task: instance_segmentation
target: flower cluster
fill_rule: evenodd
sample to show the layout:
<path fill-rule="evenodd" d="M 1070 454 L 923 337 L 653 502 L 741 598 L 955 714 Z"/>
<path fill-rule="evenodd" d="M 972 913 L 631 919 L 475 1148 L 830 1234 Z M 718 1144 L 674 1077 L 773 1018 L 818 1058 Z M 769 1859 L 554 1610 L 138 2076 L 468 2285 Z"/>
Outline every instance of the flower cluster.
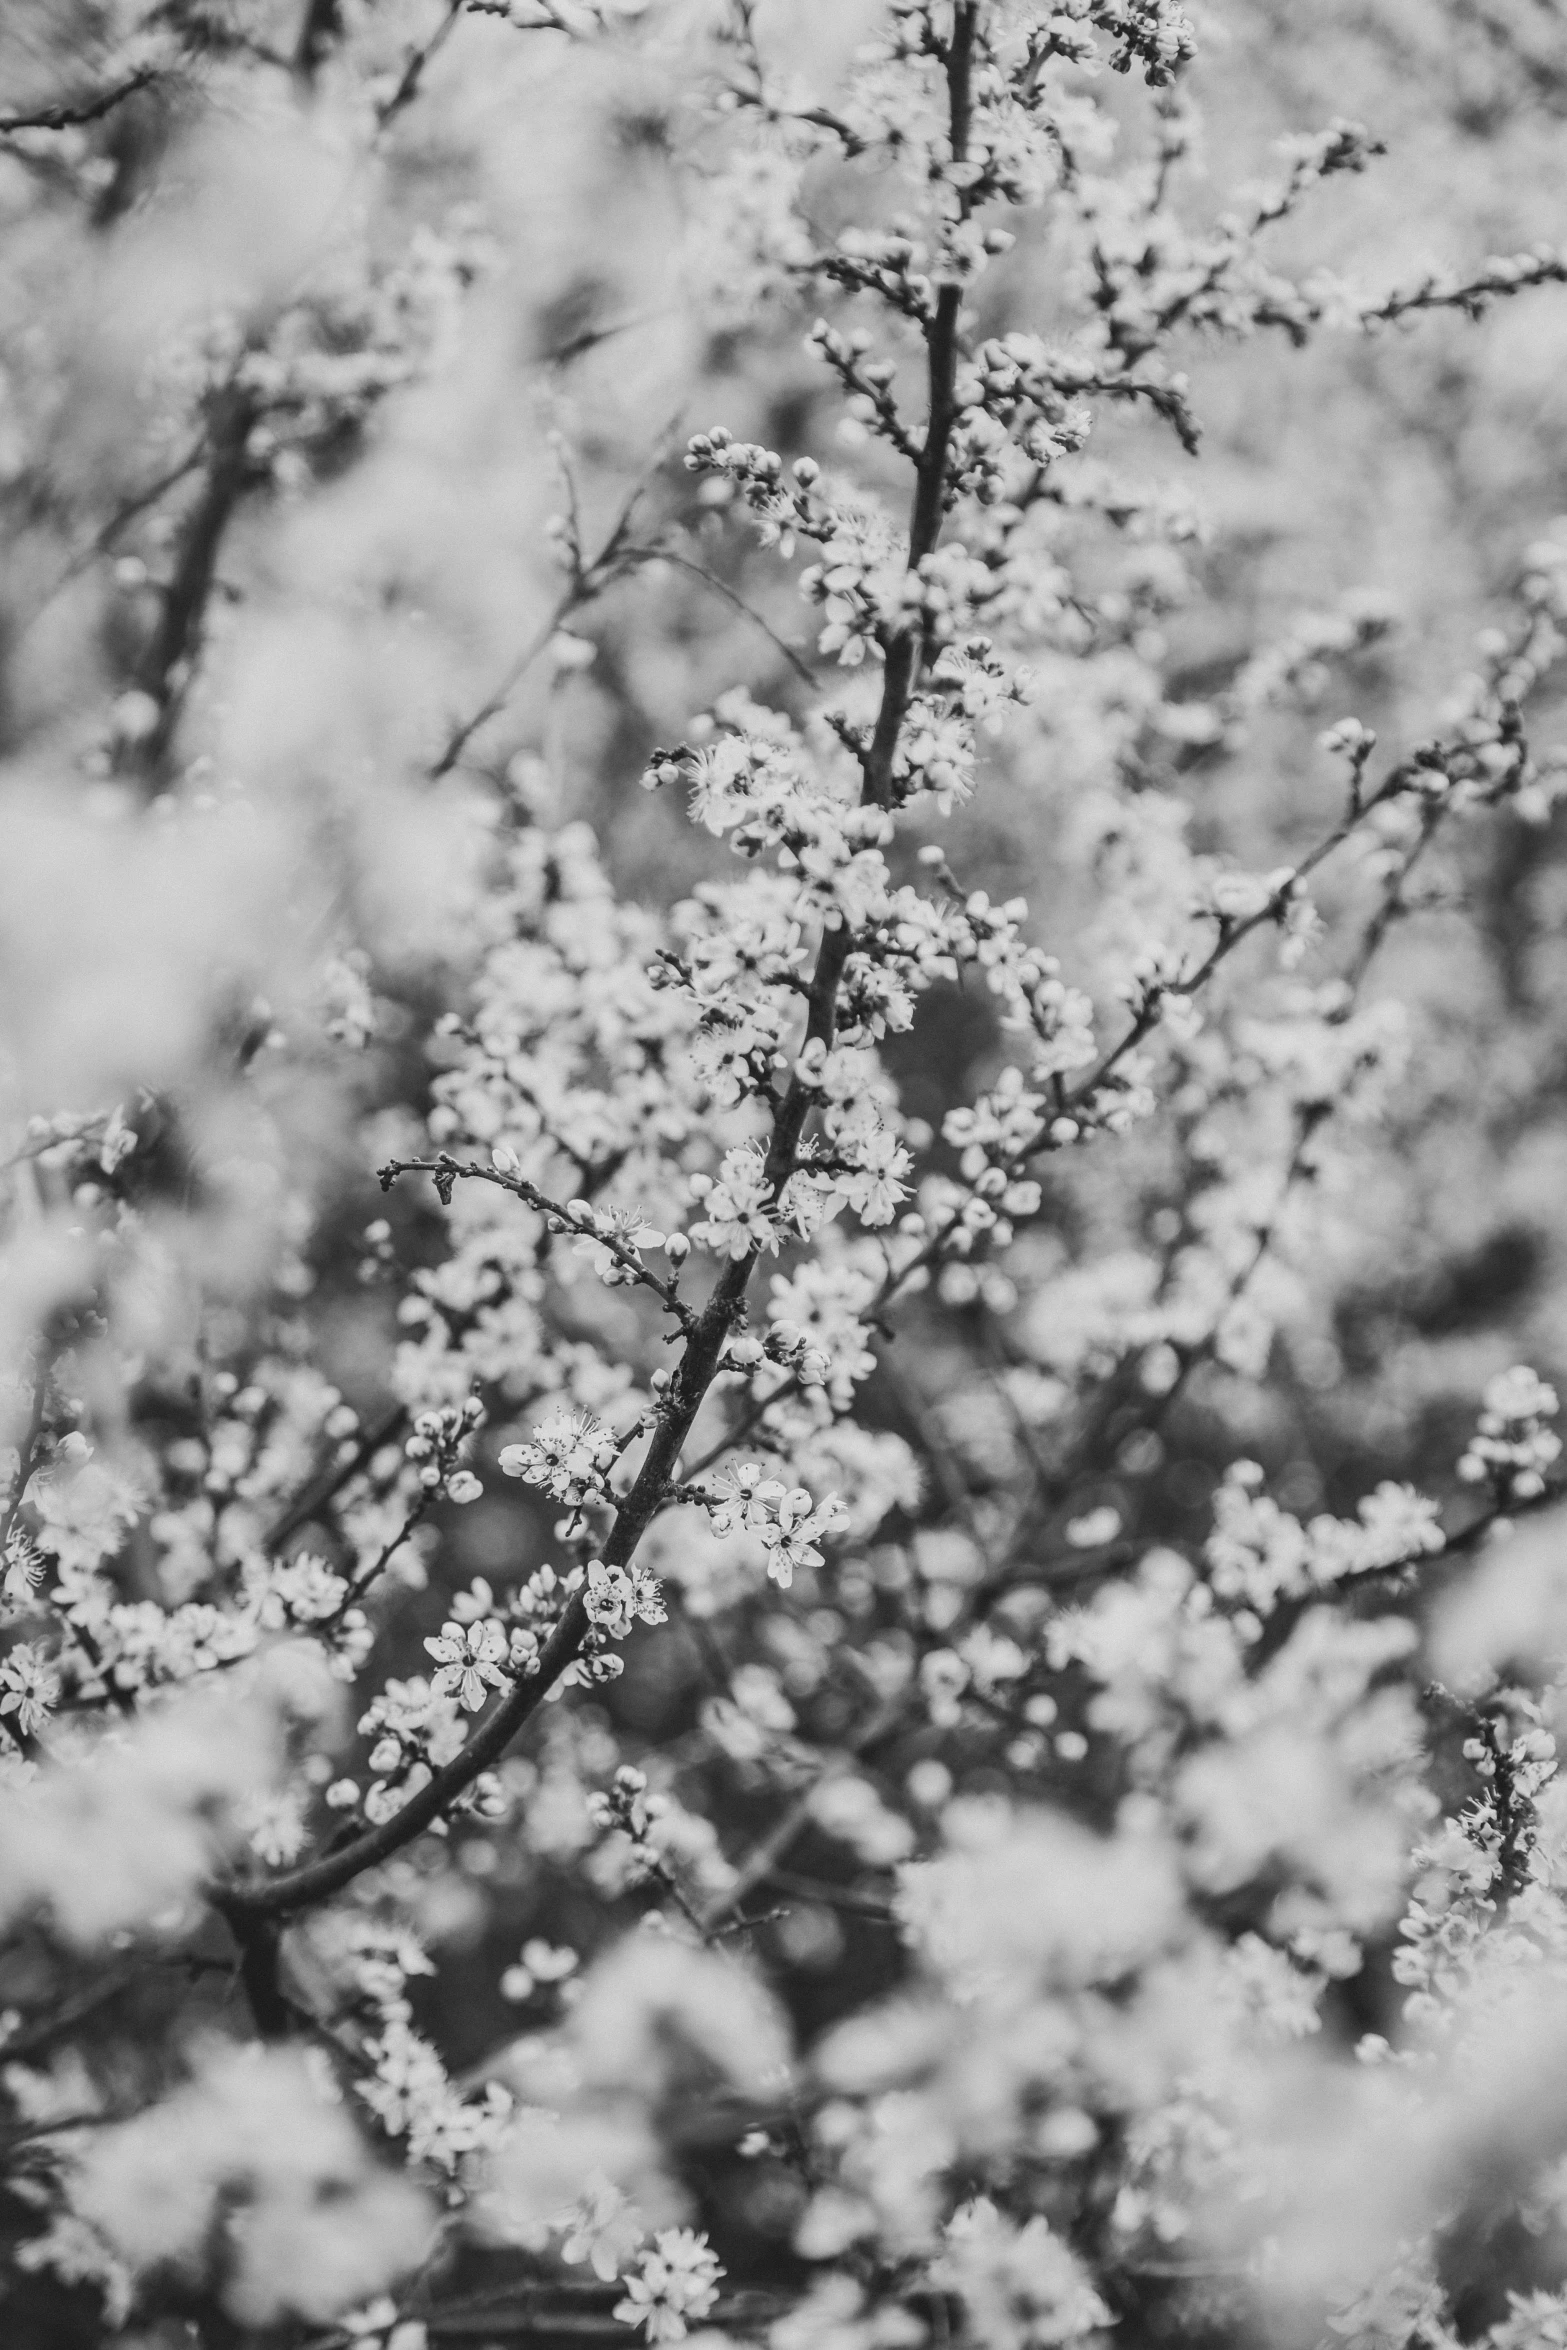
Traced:
<path fill-rule="evenodd" d="M 756 1536 L 764 1552 L 768 1577 L 787 1589 L 797 1572 L 818 1568 L 824 1561 L 818 1542 L 848 1526 L 850 1516 L 838 1496 L 831 1493 L 817 1503 L 804 1487 L 789 1488 L 754 1463 L 740 1461 L 716 1483 L 709 1506 L 713 1530 L 721 1535 L 744 1531 Z"/>
<path fill-rule="evenodd" d="M 658 1582 L 646 1570 L 637 1566 L 609 1565 L 597 1558 L 587 1561 L 584 1603 L 590 1621 L 609 1638 L 623 1640 L 638 1621 L 656 1625 L 667 1620 Z"/>
<path fill-rule="evenodd" d="M 0 120 L 0 201 L 22 257 L 0 289 L 0 484 L 20 520 L 27 627 L 0 627 L 8 729 L 26 736 L 0 883 L 7 980 L 0 1102 L 0 2189 L 49 2323 L 417 2346 L 456 2311 L 562 2338 L 595 2323 L 787 2350 L 1089 2350 L 1121 2324 L 1222 2349 L 1326 2324 L 1352 2350 L 1557 2340 L 1567 2219 L 1567 1816 L 1554 1388 L 1495 1349 L 1550 1247 L 1553 1071 L 1560 754 L 1530 740 L 1567 648 L 1567 532 L 1551 530 L 1420 740 L 1381 600 L 1255 628 L 1267 587 L 1151 468 L 1187 463 L 1225 347 L 1486 307 L 1564 280 L 1554 248 L 1360 293 L 1270 257 L 1269 235 L 1382 150 L 1347 119 L 1286 140 L 1277 177 L 1212 202 L 1198 166 L 1199 23 L 1173 0 L 881 0 L 842 44 L 769 10 L 475 0 L 421 32 L 315 4 L 284 51 L 182 8 L 96 39 L 55 93 Z M 530 510 L 533 454 L 505 437 L 522 347 L 548 355 L 557 480 L 539 608 L 494 517 Z M 626 417 L 667 363 L 737 416 L 613 486 Z M 580 214 L 571 262 L 491 273 L 463 188 L 532 237 Z M 92 297 L 13 335 L 9 305 L 76 242 Z M 631 359 L 671 271 L 702 330 Z M 1507 1178 L 1472 1229 L 1455 1180 L 1501 1136 Z M 1453 1467 L 1440 1432 L 1481 1386 L 1480 1426 Z M 1332 685 L 1381 722 L 1305 720 Z M 126 373 L 124 451 L 96 403 Z M 40 382 L 53 351 L 92 397 Z M 122 257 L 136 301 L 97 298 Z"/>
<path fill-rule="evenodd" d="M 1478 1429 L 1458 1465 L 1458 1474 L 1470 1483 L 1489 1483 L 1502 1505 L 1537 1500 L 1545 1491 L 1546 1473 L 1561 1456 L 1561 1440 L 1551 1425 L 1559 1409 L 1555 1391 L 1526 1366 L 1516 1366 L 1487 1383 Z"/>
<path fill-rule="evenodd" d="M 529 1442 L 506 1446 L 498 1457 L 502 1472 L 538 1487 L 552 1498 L 575 1507 L 604 1493 L 606 1474 L 618 1456 L 618 1448 L 608 1428 L 590 1413 L 559 1411 L 535 1429 Z"/>
<path fill-rule="evenodd" d="M 723 2269 L 704 2236 L 687 2228 L 662 2230 L 625 2276 L 625 2296 L 615 2306 L 614 2315 L 629 2325 L 644 2327 L 648 2342 L 677 2341 L 686 2337 L 692 2320 L 704 2319 L 716 2304 Z"/>
<path fill-rule="evenodd" d="M 1411 1569 L 1444 1547 L 1436 1505 L 1410 1487 L 1386 1482 L 1361 1500 L 1354 1520 L 1341 1520 L 1325 1514 L 1302 1524 L 1265 1494 L 1263 1470 L 1254 1462 L 1234 1462 L 1214 1496 L 1214 1528 L 1204 1548 L 1213 1593 L 1264 1619 L 1282 1599 L 1299 1599 L 1349 1580 Z"/>

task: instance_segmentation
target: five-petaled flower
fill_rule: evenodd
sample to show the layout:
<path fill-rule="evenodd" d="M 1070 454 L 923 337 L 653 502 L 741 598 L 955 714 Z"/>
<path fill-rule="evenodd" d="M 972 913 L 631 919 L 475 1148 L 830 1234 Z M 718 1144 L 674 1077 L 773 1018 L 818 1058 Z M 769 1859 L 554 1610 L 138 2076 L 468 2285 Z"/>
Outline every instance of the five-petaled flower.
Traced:
<path fill-rule="evenodd" d="M 649 2342 L 680 2340 L 688 2333 L 688 2320 L 706 2317 L 717 2300 L 717 2280 L 725 2273 L 703 2234 L 685 2227 L 660 2231 L 652 2248 L 642 2250 L 636 2271 L 625 2278 L 626 2295 L 613 2311 L 616 2318 L 630 2325 L 644 2324 Z"/>
<path fill-rule="evenodd" d="M 491 1620 L 471 1623 L 465 1628 L 454 1621 L 448 1621 L 439 1636 L 425 1639 L 424 1648 L 439 1664 L 433 1679 L 436 1690 L 456 1695 L 465 1710 L 476 1711 L 484 1704 L 489 1689 L 504 1686 L 507 1676 L 502 1668 L 508 1652 L 507 1634 L 499 1623 Z"/>
<path fill-rule="evenodd" d="M 18 1643 L 0 1663 L 0 1716 L 14 1716 L 14 1726 L 21 1737 L 30 1737 L 42 1724 L 60 1696 L 60 1681 L 42 1649 L 32 1643 Z"/>

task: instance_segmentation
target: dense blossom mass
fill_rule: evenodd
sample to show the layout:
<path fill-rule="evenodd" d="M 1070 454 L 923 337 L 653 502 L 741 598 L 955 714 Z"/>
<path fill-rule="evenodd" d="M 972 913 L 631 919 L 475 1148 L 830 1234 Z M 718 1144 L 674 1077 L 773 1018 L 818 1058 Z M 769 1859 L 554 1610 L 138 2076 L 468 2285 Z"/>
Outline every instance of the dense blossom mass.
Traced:
<path fill-rule="evenodd" d="M 1225 604 L 1215 531 L 1251 529 L 1234 474 L 1203 514 L 1204 397 L 1272 339 L 1303 368 L 1336 335 L 1355 368 L 1567 301 L 1553 245 L 1359 275 L 1310 258 L 1314 212 L 1342 224 L 1387 158 L 1377 124 L 1294 124 L 1260 181 L 1203 165 L 1198 101 L 1261 0 L 863 0 L 836 12 L 751 0 L 92 0 L 23 6 L 0 36 L 0 485 L 24 585 L 4 614 L 0 1314 L 0 2334 L 8 2343 L 418 2350 L 451 2338 L 682 2342 L 713 2350 L 1066 2350 L 1111 2342 L 1519 2350 L 1567 2341 L 1567 1550 L 1548 1314 L 1531 1368 L 1488 1312 L 1507 1249 L 1421 1285 L 1396 1254 L 1401 1226 L 1532 1178 L 1560 1208 L 1559 1040 L 1518 938 L 1560 926 L 1567 523 L 1519 534 L 1469 663 L 1418 713 L 1382 692 L 1391 611 L 1367 594 L 1213 650 L 1180 616 Z M 1567 111 L 1567 35 L 1436 0 L 1475 56 Z M 1436 1388 L 1417 1315 L 1487 1343 L 1444 1358 L 1438 1447 L 1407 1436 Z M 1486 952 L 1508 1010 L 1464 1062 L 1458 999 Z M 667 272 L 612 315 L 615 240 L 644 235 Z M 1331 1483 L 1310 1450 L 1335 1389 L 1348 1399 Z"/>

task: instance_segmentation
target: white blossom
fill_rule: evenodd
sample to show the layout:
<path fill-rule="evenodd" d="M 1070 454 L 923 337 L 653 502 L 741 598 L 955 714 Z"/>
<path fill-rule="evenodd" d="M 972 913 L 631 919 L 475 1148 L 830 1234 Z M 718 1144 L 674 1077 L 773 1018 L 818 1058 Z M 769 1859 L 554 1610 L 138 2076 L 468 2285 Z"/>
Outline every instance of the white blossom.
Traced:
<path fill-rule="evenodd" d="M 501 1624 L 493 1620 L 471 1622 L 465 1627 L 450 1621 L 439 1636 L 425 1639 L 424 1648 L 437 1661 L 438 1669 L 433 1678 L 434 1689 L 456 1695 L 466 1711 L 477 1711 L 484 1704 L 491 1689 L 504 1686 L 507 1678 L 502 1666 L 508 1652 L 507 1636 Z"/>
<path fill-rule="evenodd" d="M 704 2318 L 716 2304 L 718 2281 L 725 2272 L 703 2236 L 692 2229 L 662 2230 L 625 2278 L 626 2293 L 613 2312 L 624 2324 L 645 2326 L 648 2341 L 682 2340 L 690 2330 L 689 2321 Z"/>

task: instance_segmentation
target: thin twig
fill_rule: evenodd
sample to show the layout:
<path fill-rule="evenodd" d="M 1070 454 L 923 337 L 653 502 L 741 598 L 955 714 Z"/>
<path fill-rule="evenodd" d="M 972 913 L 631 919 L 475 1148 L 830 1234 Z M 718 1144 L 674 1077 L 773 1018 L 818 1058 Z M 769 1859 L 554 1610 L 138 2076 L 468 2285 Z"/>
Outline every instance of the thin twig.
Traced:
<path fill-rule="evenodd" d="M 390 1161 L 378 1171 L 382 1189 L 386 1191 L 400 1174 L 425 1171 L 433 1176 L 444 1201 L 449 1199 L 452 1182 L 459 1179 L 482 1180 L 508 1191 L 574 1236 L 605 1248 L 630 1281 L 653 1290 L 664 1307 L 687 1330 L 696 1318 L 679 1294 L 675 1279 L 662 1280 L 643 1264 L 636 1251 L 614 1235 L 602 1232 L 592 1218 L 579 1217 L 569 1205 L 551 1199 L 525 1178 L 476 1161 L 461 1164 L 444 1154 L 432 1160 Z"/>
<path fill-rule="evenodd" d="M 0 116 L 0 138 L 27 132 L 55 132 L 89 125 L 101 119 L 131 96 L 162 78 L 165 68 L 144 65 L 113 87 L 91 99 L 73 102 L 66 101 L 31 112 Z"/>
<path fill-rule="evenodd" d="M 447 12 L 434 33 L 426 42 L 412 50 L 406 59 L 403 72 L 392 94 L 377 109 L 377 128 L 383 131 L 417 96 L 425 70 L 447 41 L 466 5 L 466 0 L 448 0 Z"/>
<path fill-rule="evenodd" d="M 581 561 L 573 527 L 574 562 L 570 582 L 547 619 L 523 647 L 493 691 L 472 715 L 454 729 L 428 774 L 431 781 L 440 781 L 456 766 L 474 735 L 504 711 L 519 683 L 573 614 L 597 597 L 632 560 L 648 560 L 656 550 L 637 551 L 635 555 L 625 547 L 625 538 L 650 476 L 646 473 L 633 485 L 598 552 L 585 563 Z M 573 492 L 568 474 L 568 495 Z"/>
<path fill-rule="evenodd" d="M 807 1786 L 798 1793 L 775 1823 L 760 1836 L 737 1866 L 733 1881 L 703 1912 L 704 1929 L 709 1932 L 738 1909 L 748 1895 L 771 1878 L 778 1863 L 808 1825 L 818 1791 L 826 1781 L 848 1769 L 898 1727 L 908 1707 L 907 1692 L 883 1702 L 859 1733 L 844 1747 L 827 1756 Z"/>
<path fill-rule="evenodd" d="M 70 557 L 50 585 L 41 592 L 17 627 L 17 642 L 26 635 L 57 596 L 96 561 L 110 552 L 128 526 L 198 468 L 203 458 L 204 442 L 198 442 L 168 471 L 126 500 L 104 526 L 74 555 Z"/>
<path fill-rule="evenodd" d="M 666 548 L 657 548 L 631 560 L 666 562 L 700 581 L 727 601 L 763 633 L 806 684 L 815 686 L 816 673 L 798 649 L 779 634 L 759 611 L 725 581 L 705 566 Z"/>

